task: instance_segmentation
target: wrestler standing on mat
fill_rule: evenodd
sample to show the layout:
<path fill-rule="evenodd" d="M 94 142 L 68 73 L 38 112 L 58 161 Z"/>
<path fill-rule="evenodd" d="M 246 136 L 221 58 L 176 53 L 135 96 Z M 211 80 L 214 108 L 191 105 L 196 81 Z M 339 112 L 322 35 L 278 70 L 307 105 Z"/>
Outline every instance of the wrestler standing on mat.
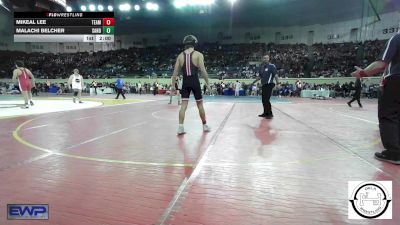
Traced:
<path fill-rule="evenodd" d="M 24 67 L 24 62 L 19 60 L 15 62 L 15 66 L 16 68 L 13 72 L 13 82 L 17 84 L 17 79 L 18 81 L 21 93 L 23 96 L 25 104 L 24 108 L 29 108 L 29 102 L 32 107 L 34 104 L 32 100 L 32 95 L 31 90 L 32 86 L 35 86 L 35 80 L 33 75 L 32 72 Z"/>
<path fill-rule="evenodd" d="M 176 61 L 173 74 L 171 79 L 172 81 L 172 90 L 175 91 L 175 85 L 178 74 L 181 69 L 183 76 L 182 87 L 181 91 L 182 103 L 181 108 L 179 114 L 179 124 L 177 133 L 180 135 L 185 133 L 184 129 L 184 125 L 185 113 L 187 109 L 190 94 L 192 91 L 196 101 L 199 114 L 203 124 L 203 132 L 209 132 L 211 128 L 207 125 L 205 111 L 203 105 L 203 101 L 200 83 L 198 73 L 199 75 L 199 69 L 203 77 L 209 92 L 211 90 L 209 85 L 208 74 L 205 68 L 204 62 L 204 58 L 203 54 L 195 50 L 194 48 L 198 42 L 197 38 L 193 35 L 189 35 L 184 38 L 183 43 L 185 47 L 184 52 L 180 53 Z"/>

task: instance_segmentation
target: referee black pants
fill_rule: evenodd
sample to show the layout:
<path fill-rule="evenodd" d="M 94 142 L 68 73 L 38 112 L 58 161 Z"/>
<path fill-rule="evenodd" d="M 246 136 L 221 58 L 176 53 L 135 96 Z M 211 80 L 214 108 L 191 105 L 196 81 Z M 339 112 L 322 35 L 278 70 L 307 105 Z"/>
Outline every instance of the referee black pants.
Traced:
<path fill-rule="evenodd" d="M 118 100 L 120 93 L 125 100 L 125 96 L 122 88 L 117 88 L 117 93 L 118 93 L 116 97 L 116 100 L 117 98 Z"/>
<path fill-rule="evenodd" d="M 400 76 L 393 76 L 386 78 L 386 85 L 380 89 L 378 99 L 378 113 L 380 134 L 382 143 L 384 147 L 389 153 L 395 157 L 400 157 Z"/>
<path fill-rule="evenodd" d="M 267 84 L 262 86 L 262 101 L 264 110 L 263 114 L 268 116 L 272 116 L 272 110 L 270 100 L 272 93 L 272 91 L 275 86 L 275 84 L 273 83 L 271 84 Z"/>
<path fill-rule="evenodd" d="M 360 101 L 361 94 L 361 90 L 356 90 L 355 95 L 354 93 L 352 100 L 348 103 L 352 104 L 351 103 L 357 100 L 359 106 L 362 107 L 362 105 Z"/>

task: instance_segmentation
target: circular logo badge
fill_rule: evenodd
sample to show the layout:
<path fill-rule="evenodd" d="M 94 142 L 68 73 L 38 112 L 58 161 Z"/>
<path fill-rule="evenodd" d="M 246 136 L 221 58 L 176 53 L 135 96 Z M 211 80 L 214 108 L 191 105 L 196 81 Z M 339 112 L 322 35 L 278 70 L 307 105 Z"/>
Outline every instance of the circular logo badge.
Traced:
<path fill-rule="evenodd" d="M 377 182 L 364 182 L 357 186 L 353 193 L 352 193 L 350 201 L 354 210 L 359 216 L 370 219 L 377 218 L 383 214 L 384 214 L 390 204 L 391 200 L 389 193 L 383 185 Z"/>

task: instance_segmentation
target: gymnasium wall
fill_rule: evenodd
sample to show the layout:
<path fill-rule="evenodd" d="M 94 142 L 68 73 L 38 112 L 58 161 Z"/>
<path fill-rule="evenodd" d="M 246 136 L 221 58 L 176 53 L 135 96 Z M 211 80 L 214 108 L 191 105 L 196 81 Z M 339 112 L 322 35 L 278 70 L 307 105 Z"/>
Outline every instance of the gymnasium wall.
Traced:
<path fill-rule="evenodd" d="M 13 35 L 12 37 L 13 31 L 13 18 L 11 13 L 1 6 L 0 7 L 0 50 L 9 50 L 13 49 L 18 50 L 24 50 L 25 45 L 21 44 L 15 45 L 13 42 Z"/>
<path fill-rule="evenodd" d="M 229 29 L 210 29 L 199 32 L 191 30 L 185 30 L 169 32 L 143 34 L 120 36 L 123 48 L 127 48 L 135 46 L 139 47 L 143 46 L 143 39 L 146 39 L 147 45 L 160 45 L 167 44 L 159 41 L 168 39 L 168 44 L 175 43 L 181 43 L 183 36 L 187 34 L 194 34 L 198 36 L 200 41 L 205 42 L 217 42 L 225 44 L 236 43 L 249 43 L 253 42 L 262 43 L 268 43 L 272 42 L 284 44 L 291 44 L 302 43 L 306 44 L 319 43 L 337 43 L 355 41 L 382 39 L 389 39 L 396 31 L 399 26 L 400 20 L 400 12 L 393 12 L 380 15 L 381 21 L 373 23 L 376 18 L 371 17 L 328 24 L 317 24 L 305 26 L 277 27 L 241 28 L 235 28 L 230 33 Z M 225 37 L 230 37 L 225 40 L 219 38 L 220 33 Z M 370 24 L 367 26 L 362 26 L 362 24 Z M 313 30 L 313 36 L 309 33 Z M 356 29 L 352 33 L 351 29 Z"/>

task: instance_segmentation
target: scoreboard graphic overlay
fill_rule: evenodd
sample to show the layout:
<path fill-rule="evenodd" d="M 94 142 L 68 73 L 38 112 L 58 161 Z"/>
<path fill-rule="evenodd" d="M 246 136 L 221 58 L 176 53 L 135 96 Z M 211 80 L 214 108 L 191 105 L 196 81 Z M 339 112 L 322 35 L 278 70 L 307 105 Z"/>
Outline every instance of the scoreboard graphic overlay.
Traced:
<path fill-rule="evenodd" d="M 14 12 L 14 42 L 114 42 L 114 12 L 43 12 Z"/>

